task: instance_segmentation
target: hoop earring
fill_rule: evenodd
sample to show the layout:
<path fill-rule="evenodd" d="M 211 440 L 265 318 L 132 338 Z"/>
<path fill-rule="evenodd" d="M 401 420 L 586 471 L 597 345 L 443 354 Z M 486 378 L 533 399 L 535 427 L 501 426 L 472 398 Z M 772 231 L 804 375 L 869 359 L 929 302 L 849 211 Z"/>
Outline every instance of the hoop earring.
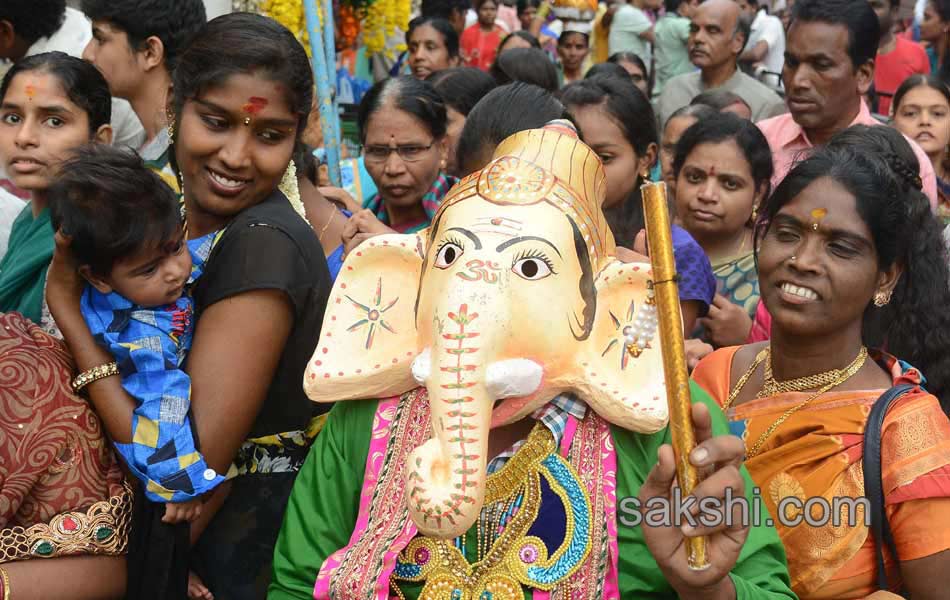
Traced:
<path fill-rule="evenodd" d="M 873 302 L 876 307 L 881 308 L 889 304 L 891 300 L 892 296 L 892 291 L 890 290 L 888 291 L 883 291 L 877 292 L 874 296 Z"/>

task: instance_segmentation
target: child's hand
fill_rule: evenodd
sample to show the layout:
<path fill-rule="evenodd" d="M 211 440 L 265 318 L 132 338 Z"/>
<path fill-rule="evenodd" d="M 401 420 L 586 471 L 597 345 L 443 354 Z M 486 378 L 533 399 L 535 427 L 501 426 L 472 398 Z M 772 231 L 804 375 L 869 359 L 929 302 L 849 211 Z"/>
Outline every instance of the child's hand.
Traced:
<path fill-rule="evenodd" d="M 214 596 L 199 577 L 193 572 L 189 570 L 188 585 L 188 596 L 189 600 L 214 600 Z"/>
<path fill-rule="evenodd" d="M 166 503 L 165 508 L 165 513 L 162 519 L 163 523 L 174 524 L 184 522 L 192 522 L 199 518 L 201 514 L 201 509 L 202 503 L 200 499 L 195 499 L 190 501 L 181 503 Z"/>

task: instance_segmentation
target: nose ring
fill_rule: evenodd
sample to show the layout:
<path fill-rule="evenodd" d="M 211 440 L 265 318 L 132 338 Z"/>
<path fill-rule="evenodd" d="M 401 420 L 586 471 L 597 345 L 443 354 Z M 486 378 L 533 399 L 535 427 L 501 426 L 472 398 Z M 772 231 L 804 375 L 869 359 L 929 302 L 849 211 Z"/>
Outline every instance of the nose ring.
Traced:
<path fill-rule="evenodd" d="M 795 261 L 797 257 L 794 255 L 792 255 L 789 260 L 789 262 L 793 262 Z"/>

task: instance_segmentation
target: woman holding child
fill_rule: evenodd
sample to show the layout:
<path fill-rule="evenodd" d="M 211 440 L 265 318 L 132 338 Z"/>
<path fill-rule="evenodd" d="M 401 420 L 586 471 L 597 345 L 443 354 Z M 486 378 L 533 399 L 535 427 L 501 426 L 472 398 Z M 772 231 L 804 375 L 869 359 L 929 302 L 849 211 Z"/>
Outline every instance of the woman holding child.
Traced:
<path fill-rule="evenodd" d="M 262 597 L 269 578 L 272 550 L 291 485 L 321 422 L 314 419 L 319 409 L 304 396 L 299 379 L 318 337 L 330 281 L 317 236 L 278 190 L 311 108 L 312 78 L 306 54 L 291 33 L 271 20 L 248 14 L 232 14 L 210 21 L 180 58 L 175 74 L 172 104 L 174 156 L 184 192 L 185 231 L 189 241 L 204 238 L 204 272 L 192 289 L 195 306 L 194 342 L 185 366 L 191 380 L 191 414 L 202 453 L 215 474 L 235 473 L 228 496 L 215 492 L 192 527 L 192 564 L 214 596 L 233 599 Z M 141 555 L 128 561 L 140 570 L 130 572 L 129 598 L 172 598 L 183 591 L 183 565 L 159 550 L 161 505 L 140 503 L 148 508 L 137 517 L 132 545 Z M 97 345 L 78 308 L 82 283 L 64 251 L 51 266 L 50 303 L 81 372 L 112 362 L 113 357 Z M 134 401 L 124 392 L 117 377 L 106 377 L 87 386 L 89 396 L 115 442 L 130 443 Z"/>

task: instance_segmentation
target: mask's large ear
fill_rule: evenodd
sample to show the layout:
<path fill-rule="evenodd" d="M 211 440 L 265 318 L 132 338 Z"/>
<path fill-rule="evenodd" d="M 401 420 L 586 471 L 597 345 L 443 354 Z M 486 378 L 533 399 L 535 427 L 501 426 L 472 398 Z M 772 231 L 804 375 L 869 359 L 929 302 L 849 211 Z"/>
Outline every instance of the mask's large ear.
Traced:
<path fill-rule="evenodd" d="M 614 424 L 639 433 L 653 433 L 663 428 L 668 423 L 668 410 L 661 347 L 657 331 L 657 308 L 653 301 L 650 264 L 624 263 L 614 260 L 606 264 L 595 280 L 597 303 L 593 328 L 579 355 L 580 383 L 577 387 L 578 394 L 602 417 Z"/>
<path fill-rule="evenodd" d="M 419 350 L 415 322 L 415 307 L 426 242 L 425 232 L 409 235 L 384 235 L 371 238 L 349 253 L 331 292 L 322 327 L 319 343 L 304 375 L 304 389 L 312 400 L 320 402 L 397 395 L 418 386 L 411 374 L 411 365 Z"/>

